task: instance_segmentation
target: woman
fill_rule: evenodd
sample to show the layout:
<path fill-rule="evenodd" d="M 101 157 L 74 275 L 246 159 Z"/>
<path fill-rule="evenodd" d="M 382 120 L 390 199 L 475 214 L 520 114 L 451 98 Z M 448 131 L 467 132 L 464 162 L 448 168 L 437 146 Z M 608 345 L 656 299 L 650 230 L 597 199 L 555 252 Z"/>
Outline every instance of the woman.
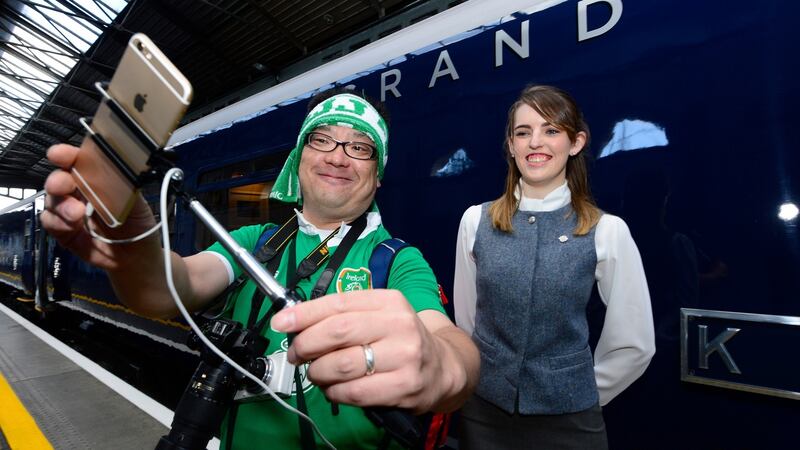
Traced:
<path fill-rule="evenodd" d="M 600 449 L 608 447 L 601 408 L 643 373 L 655 351 L 650 299 L 639 253 L 623 220 L 600 211 L 591 199 L 583 150 L 589 140 L 589 131 L 574 100 L 565 92 L 551 86 L 534 86 L 526 88 L 509 110 L 506 137 L 508 172 L 504 195 L 492 202 L 470 207 L 462 217 L 458 235 L 454 295 L 456 323 L 473 336 L 481 355 L 481 375 L 476 393 L 462 409 L 460 449 L 518 448 L 541 448 Z M 604 326 L 593 358 L 589 347 L 586 308 L 595 280 L 607 309 Z"/>

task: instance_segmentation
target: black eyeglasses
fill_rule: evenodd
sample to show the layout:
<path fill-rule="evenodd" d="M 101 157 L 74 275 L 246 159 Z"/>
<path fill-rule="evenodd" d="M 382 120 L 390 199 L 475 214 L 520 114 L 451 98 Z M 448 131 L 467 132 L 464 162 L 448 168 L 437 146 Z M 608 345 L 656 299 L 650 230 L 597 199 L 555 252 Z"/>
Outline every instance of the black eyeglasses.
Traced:
<path fill-rule="evenodd" d="M 325 134 L 316 132 L 311 132 L 307 137 L 306 144 L 313 149 L 324 152 L 331 152 L 335 150 L 337 146 L 342 145 L 344 150 L 345 154 L 351 158 L 361 160 L 377 159 L 377 151 L 374 145 L 363 142 L 351 141 L 339 141 Z"/>

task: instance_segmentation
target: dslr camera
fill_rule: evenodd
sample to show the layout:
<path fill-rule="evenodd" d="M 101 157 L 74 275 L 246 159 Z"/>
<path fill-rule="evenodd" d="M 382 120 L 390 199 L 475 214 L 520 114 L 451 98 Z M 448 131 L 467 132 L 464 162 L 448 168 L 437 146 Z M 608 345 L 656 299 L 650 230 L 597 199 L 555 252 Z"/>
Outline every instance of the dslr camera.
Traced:
<path fill-rule="evenodd" d="M 245 376 L 204 345 L 198 335 L 192 334 L 189 339 L 188 346 L 201 352 L 201 360 L 177 406 L 170 433 L 159 440 L 156 450 L 186 450 L 205 449 L 210 439 L 218 430 L 233 400 L 254 401 L 267 394 L 254 382 L 244 383 Z M 225 354 L 269 386 L 274 392 L 286 396 L 291 395 L 294 370 L 294 366 L 286 361 L 286 353 L 282 352 L 266 357 L 262 356 L 269 343 L 266 338 L 234 321 L 222 319 L 214 319 L 205 324 L 202 330 L 204 335 Z"/>

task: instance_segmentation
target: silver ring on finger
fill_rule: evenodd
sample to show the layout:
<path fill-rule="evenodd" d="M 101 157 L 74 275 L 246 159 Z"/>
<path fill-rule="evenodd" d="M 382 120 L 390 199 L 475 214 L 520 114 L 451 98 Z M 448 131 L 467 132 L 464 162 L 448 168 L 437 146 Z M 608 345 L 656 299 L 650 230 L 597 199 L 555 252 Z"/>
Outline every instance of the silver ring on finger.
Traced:
<path fill-rule="evenodd" d="M 363 344 L 362 347 L 364 353 L 366 366 L 366 371 L 365 375 L 369 376 L 375 373 L 375 365 L 374 352 L 372 348 L 369 344 Z"/>

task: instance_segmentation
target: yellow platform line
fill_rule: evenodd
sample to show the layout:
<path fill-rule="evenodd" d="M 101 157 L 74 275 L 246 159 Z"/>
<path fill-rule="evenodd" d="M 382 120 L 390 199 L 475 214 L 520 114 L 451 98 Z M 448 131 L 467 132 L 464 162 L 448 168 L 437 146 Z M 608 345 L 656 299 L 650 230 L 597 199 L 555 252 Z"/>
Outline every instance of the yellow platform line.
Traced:
<path fill-rule="evenodd" d="M 0 372 L 0 427 L 8 444 L 12 450 L 53 450 L 52 446 L 42 433 L 33 419 L 18 398 L 2 374 Z"/>
<path fill-rule="evenodd" d="M 0 271 L 0 275 L 1 275 L 8 278 L 12 280 L 20 281 L 21 279 L 21 275 Z"/>
<path fill-rule="evenodd" d="M 183 329 L 187 331 L 191 330 L 190 326 L 186 324 L 182 324 L 173 320 L 153 318 L 143 316 L 134 312 L 123 305 L 119 304 L 114 304 L 101 300 L 96 299 L 88 296 L 76 293 L 72 293 L 72 297 L 91 303 L 105 307 L 109 309 L 122 311 L 127 313 L 133 315 L 157 322 L 166 325 Z"/>

